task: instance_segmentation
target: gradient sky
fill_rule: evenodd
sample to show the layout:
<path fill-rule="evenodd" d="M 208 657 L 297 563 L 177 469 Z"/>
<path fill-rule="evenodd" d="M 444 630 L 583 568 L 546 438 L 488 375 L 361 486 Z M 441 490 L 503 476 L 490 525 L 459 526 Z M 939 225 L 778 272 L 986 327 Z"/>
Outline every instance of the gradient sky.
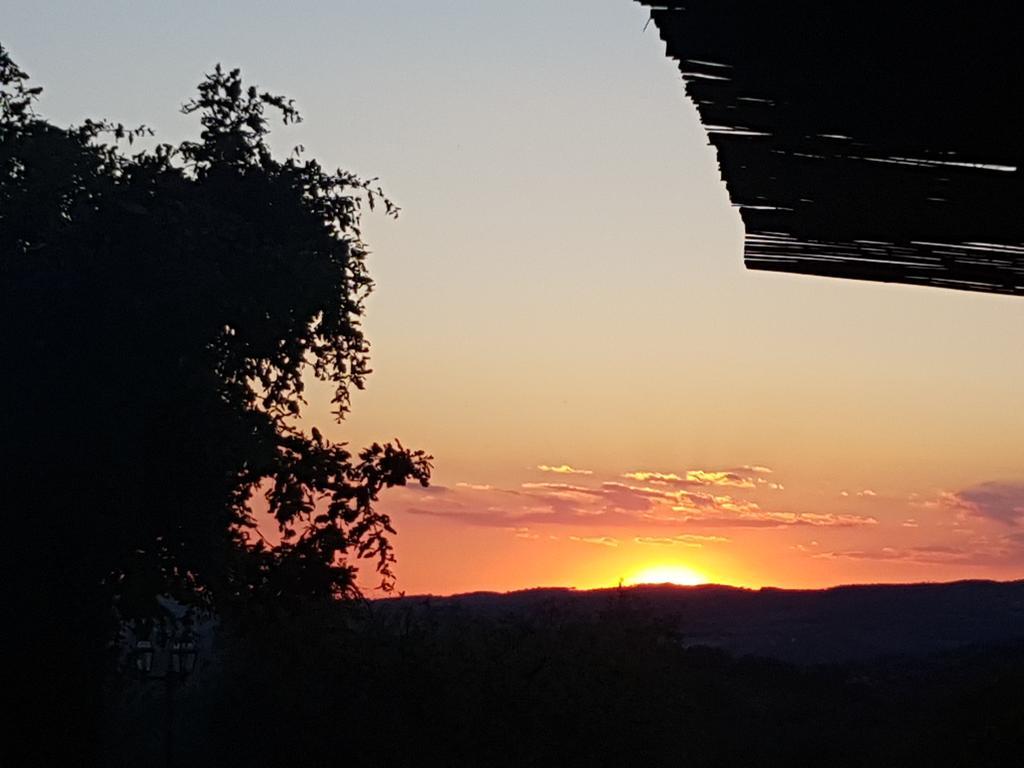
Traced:
<path fill-rule="evenodd" d="M 61 124 L 92 116 L 148 125 L 172 142 L 195 134 L 195 121 L 175 111 L 214 62 L 240 67 L 252 82 L 295 98 L 307 121 L 273 135 L 282 151 L 299 142 L 324 163 L 377 177 L 404 211 L 397 222 L 371 215 L 365 228 L 378 287 L 365 325 L 374 347 L 374 374 L 346 424 L 328 426 L 328 393 L 314 387 L 307 419 L 332 437 L 359 444 L 396 437 L 437 457 L 433 489 L 391 491 L 383 503 L 396 520 L 399 589 L 435 593 L 548 585 L 607 586 L 657 566 L 741 585 L 819 586 L 852 582 L 1024 577 L 1024 302 L 1020 298 L 751 272 L 742 267 L 742 228 L 679 75 L 642 8 L 629 0 L 403 0 L 307 2 L 0 2 L 3 43 L 46 92 L 41 111 Z"/>

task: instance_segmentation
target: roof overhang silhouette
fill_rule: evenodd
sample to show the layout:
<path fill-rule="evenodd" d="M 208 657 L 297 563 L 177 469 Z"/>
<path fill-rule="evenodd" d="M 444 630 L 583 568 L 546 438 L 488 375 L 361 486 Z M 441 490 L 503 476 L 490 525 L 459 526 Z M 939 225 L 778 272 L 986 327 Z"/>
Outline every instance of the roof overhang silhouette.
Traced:
<path fill-rule="evenodd" d="M 739 209 L 746 228 L 745 262 L 755 269 L 1024 295 L 1024 27 L 1016 18 L 1017 5 L 1006 0 L 961 2 L 813 0 L 693 0 L 673 2 L 638 0 L 649 7 L 670 57 L 678 61 L 687 89 L 714 146 L 731 200 Z"/>

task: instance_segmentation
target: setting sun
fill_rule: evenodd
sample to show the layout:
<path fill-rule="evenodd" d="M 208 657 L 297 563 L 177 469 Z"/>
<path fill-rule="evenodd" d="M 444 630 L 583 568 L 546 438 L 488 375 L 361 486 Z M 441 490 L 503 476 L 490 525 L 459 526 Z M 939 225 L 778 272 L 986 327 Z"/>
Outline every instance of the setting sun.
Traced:
<path fill-rule="evenodd" d="M 650 584 L 673 584 L 685 586 L 692 586 L 707 583 L 708 579 L 703 575 L 685 566 L 679 565 L 660 565 L 647 568 L 624 581 L 627 585 Z"/>

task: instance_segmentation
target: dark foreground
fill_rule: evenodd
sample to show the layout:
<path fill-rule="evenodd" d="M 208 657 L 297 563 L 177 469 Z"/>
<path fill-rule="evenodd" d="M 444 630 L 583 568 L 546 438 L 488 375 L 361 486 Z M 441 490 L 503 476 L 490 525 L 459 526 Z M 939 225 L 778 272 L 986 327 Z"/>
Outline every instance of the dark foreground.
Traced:
<path fill-rule="evenodd" d="M 1024 754 L 1024 644 L 1020 624 L 1024 584 L 928 586 L 916 595 L 883 591 L 795 593 L 641 589 L 592 593 L 532 592 L 502 598 L 480 595 L 434 601 L 412 598 L 343 610 L 335 607 L 264 618 L 236 637 L 219 639 L 220 654 L 174 696 L 173 763 L 183 765 L 322 766 L 548 766 L 764 766 L 1018 766 Z M 163 689 L 128 683 L 111 693 L 110 764 L 161 764 L 166 721 Z M 834 660 L 796 659 L 790 648 L 771 659 L 704 645 L 679 620 L 708 630 L 713 602 L 721 612 L 719 640 L 731 635 L 734 646 L 755 636 L 803 629 L 798 646 L 814 635 Z M 893 648 L 923 632 L 933 633 L 916 648 L 873 657 L 865 639 L 885 637 Z M 935 636 L 936 626 L 962 627 L 951 637 Z M 888 635 L 877 620 L 895 610 Z M 911 613 L 911 605 L 932 607 L 930 615 Z M 731 628 L 746 624 L 751 630 L 739 639 Z M 704 600 L 703 619 L 692 612 Z"/>

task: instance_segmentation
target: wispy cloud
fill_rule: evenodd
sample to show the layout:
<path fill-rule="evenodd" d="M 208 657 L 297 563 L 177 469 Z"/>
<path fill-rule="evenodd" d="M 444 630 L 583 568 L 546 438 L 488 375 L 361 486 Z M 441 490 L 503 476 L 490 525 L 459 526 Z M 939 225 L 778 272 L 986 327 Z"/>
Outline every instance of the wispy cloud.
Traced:
<path fill-rule="evenodd" d="M 961 562 L 967 557 L 967 551 L 960 548 L 944 546 L 928 546 L 904 548 L 886 547 L 871 549 L 856 549 L 821 552 L 812 556 L 823 559 L 876 560 L 891 560 L 933 564 L 938 563 Z"/>
<path fill-rule="evenodd" d="M 564 475 L 573 475 L 588 476 L 593 475 L 593 471 L 589 470 L 576 468 L 570 465 L 564 464 L 556 466 L 546 465 L 537 465 L 537 469 L 543 472 Z"/>
<path fill-rule="evenodd" d="M 697 514 L 684 512 L 681 521 L 697 523 L 706 527 L 732 527 L 781 528 L 795 526 L 848 528 L 878 525 L 875 517 L 845 514 L 793 512 L 775 512 L 759 511 L 752 513 L 745 513 L 730 517 L 714 517 L 702 512 Z"/>
<path fill-rule="evenodd" d="M 730 541 L 728 537 L 683 534 L 685 535 L 681 535 L 668 537 L 637 537 L 633 540 L 637 543 L 649 545 L 672 546 L 680 545 L 689 547 L 698 548 L 703 547 L 705 543 L 725 543 Z"/>
<path fill-rule="evenodd" d="M 913 493 L 909 499 L 911 506 L 934 511 L 944 511 L 955 514 L 953 525 L 960 525 L 969 520 L 993 522 L 1009 526 L 1018 526 L 1024 523 L 1024 481 L 990 481 L 977 484 L 959 491 L 941 491 L 930 499 Z"/>
<path fill-rule="evenodd" d="M 610 547 L 619 547 L 619 540 L 615 538 L 607 536 L 593 537 L 586 537 L 570 536 L 568 540 L 588 544 L 592 544 Z"/>
<path fill-rule="evenodd" d="M 962 543 L 941 543 L 904 547 L 895 546 L 815 552 L 811 555 L 816 558 L 831 559 L 896 561 L 924 565 L 1006 566 L 1019 566 L 1024 563 L 1024 533 L 1017 532 L 994 536 L 976 536 Z"/>
<path fill-rule="evenodd" d="M 802 553 L 810 553 L 812 554 L 820 552 L 820 542 L 813 540 L 806 544 L 800 543 L 793 544 L 790 548 Z"/>
<path fill-rule="evenodd" d="M 825 527 L 848 527 L 874 525 L 877 521 L 872 517 L 844 514 L 765 510 L 758 503 L 729 494 L 717 493 L 708 488 L 693 490 L 665 485 L 633 485 L 609 480 L 596 486 L 559 482 L 526 482 L 516 490 L 494 489 L 473 504 L 463 503 L 449 505 L 442 502 L 411 507 L 409 513 L 445 518 L 468 525 L 515 527 L 545 525 L 658 529 L 685 526 L 709 528 L 782 528 L 794 526 Z M 480 503 L 493 500 L 488 507 L 482 509 Z"/>
<path fill-rule="evenodd" d="M 740 488 L 754 488 L 756 484 L 753 479 L 733 471 L 707 471 L 699 469 L 685 471 L 683 475 L 671 473 L 648 471 L 636 471 L 623 474 L 623 478 L 648 483 L 680 487 L 723 486 L 730 486 Z"/>
<path fill-rule="evenodd" d="M 817 553 L 814 557 L 826 559 L 897 561 L 926 565 L 956 564 L 961 565 L 991 565 L 994 559 L 991 551 L 982 551 L 976 548 L 941 545 L 930 545 L 904 548 L 892 547 L 884 547 L 872 549 L 844 550 Z"/>
<path fill-rule="evenodd" d="M 436 496 L 448 494 L 453 490 L 450 487 L 438 484 L 432 484 L 427 486 L 415 485 L 403 486 L 418 495 L 429 496 Z"/>
<path fill-rule="evenodd" d="M 1024 482 L 1003 482 L 993 481 L 979 484 L 954 493 L 945 493 L 940 496 L 940 501 L 948 507 L 961 511 L 973 516 L 990 520 L 1009 525 L 1020 525 L 1024 520 Z"/>
<path fill-rule="evenodd" d="M 746 465 L 737 468 L 718 470 L 690 469 L 680 473 L 645 470 L 630 471 L 621 476 L 625 479 L 655 485 L 687 488 L 700 487 L 723 486 L 745 489 L 764 487 L 776 490 L 783 490 L 784 486 L 780 483 L 765 477 L 774 471 L 768 467 L 759 465 Z"/>
<path fill-rule="evenodd" d="M 457 488 L 461 488 L 469 490 L 482 491 L 494 490 L 493 486 L 486 484 L 479 484 L 464 482 L 459 482 L 455 484 Z"/>
<path fill-rule="evenodd" d="M 532 540 L 536 540 L 541 538 L 539 534 L 534 533 L 528 528 L 516 528 L 512 531 L 517 538 Z"/>

